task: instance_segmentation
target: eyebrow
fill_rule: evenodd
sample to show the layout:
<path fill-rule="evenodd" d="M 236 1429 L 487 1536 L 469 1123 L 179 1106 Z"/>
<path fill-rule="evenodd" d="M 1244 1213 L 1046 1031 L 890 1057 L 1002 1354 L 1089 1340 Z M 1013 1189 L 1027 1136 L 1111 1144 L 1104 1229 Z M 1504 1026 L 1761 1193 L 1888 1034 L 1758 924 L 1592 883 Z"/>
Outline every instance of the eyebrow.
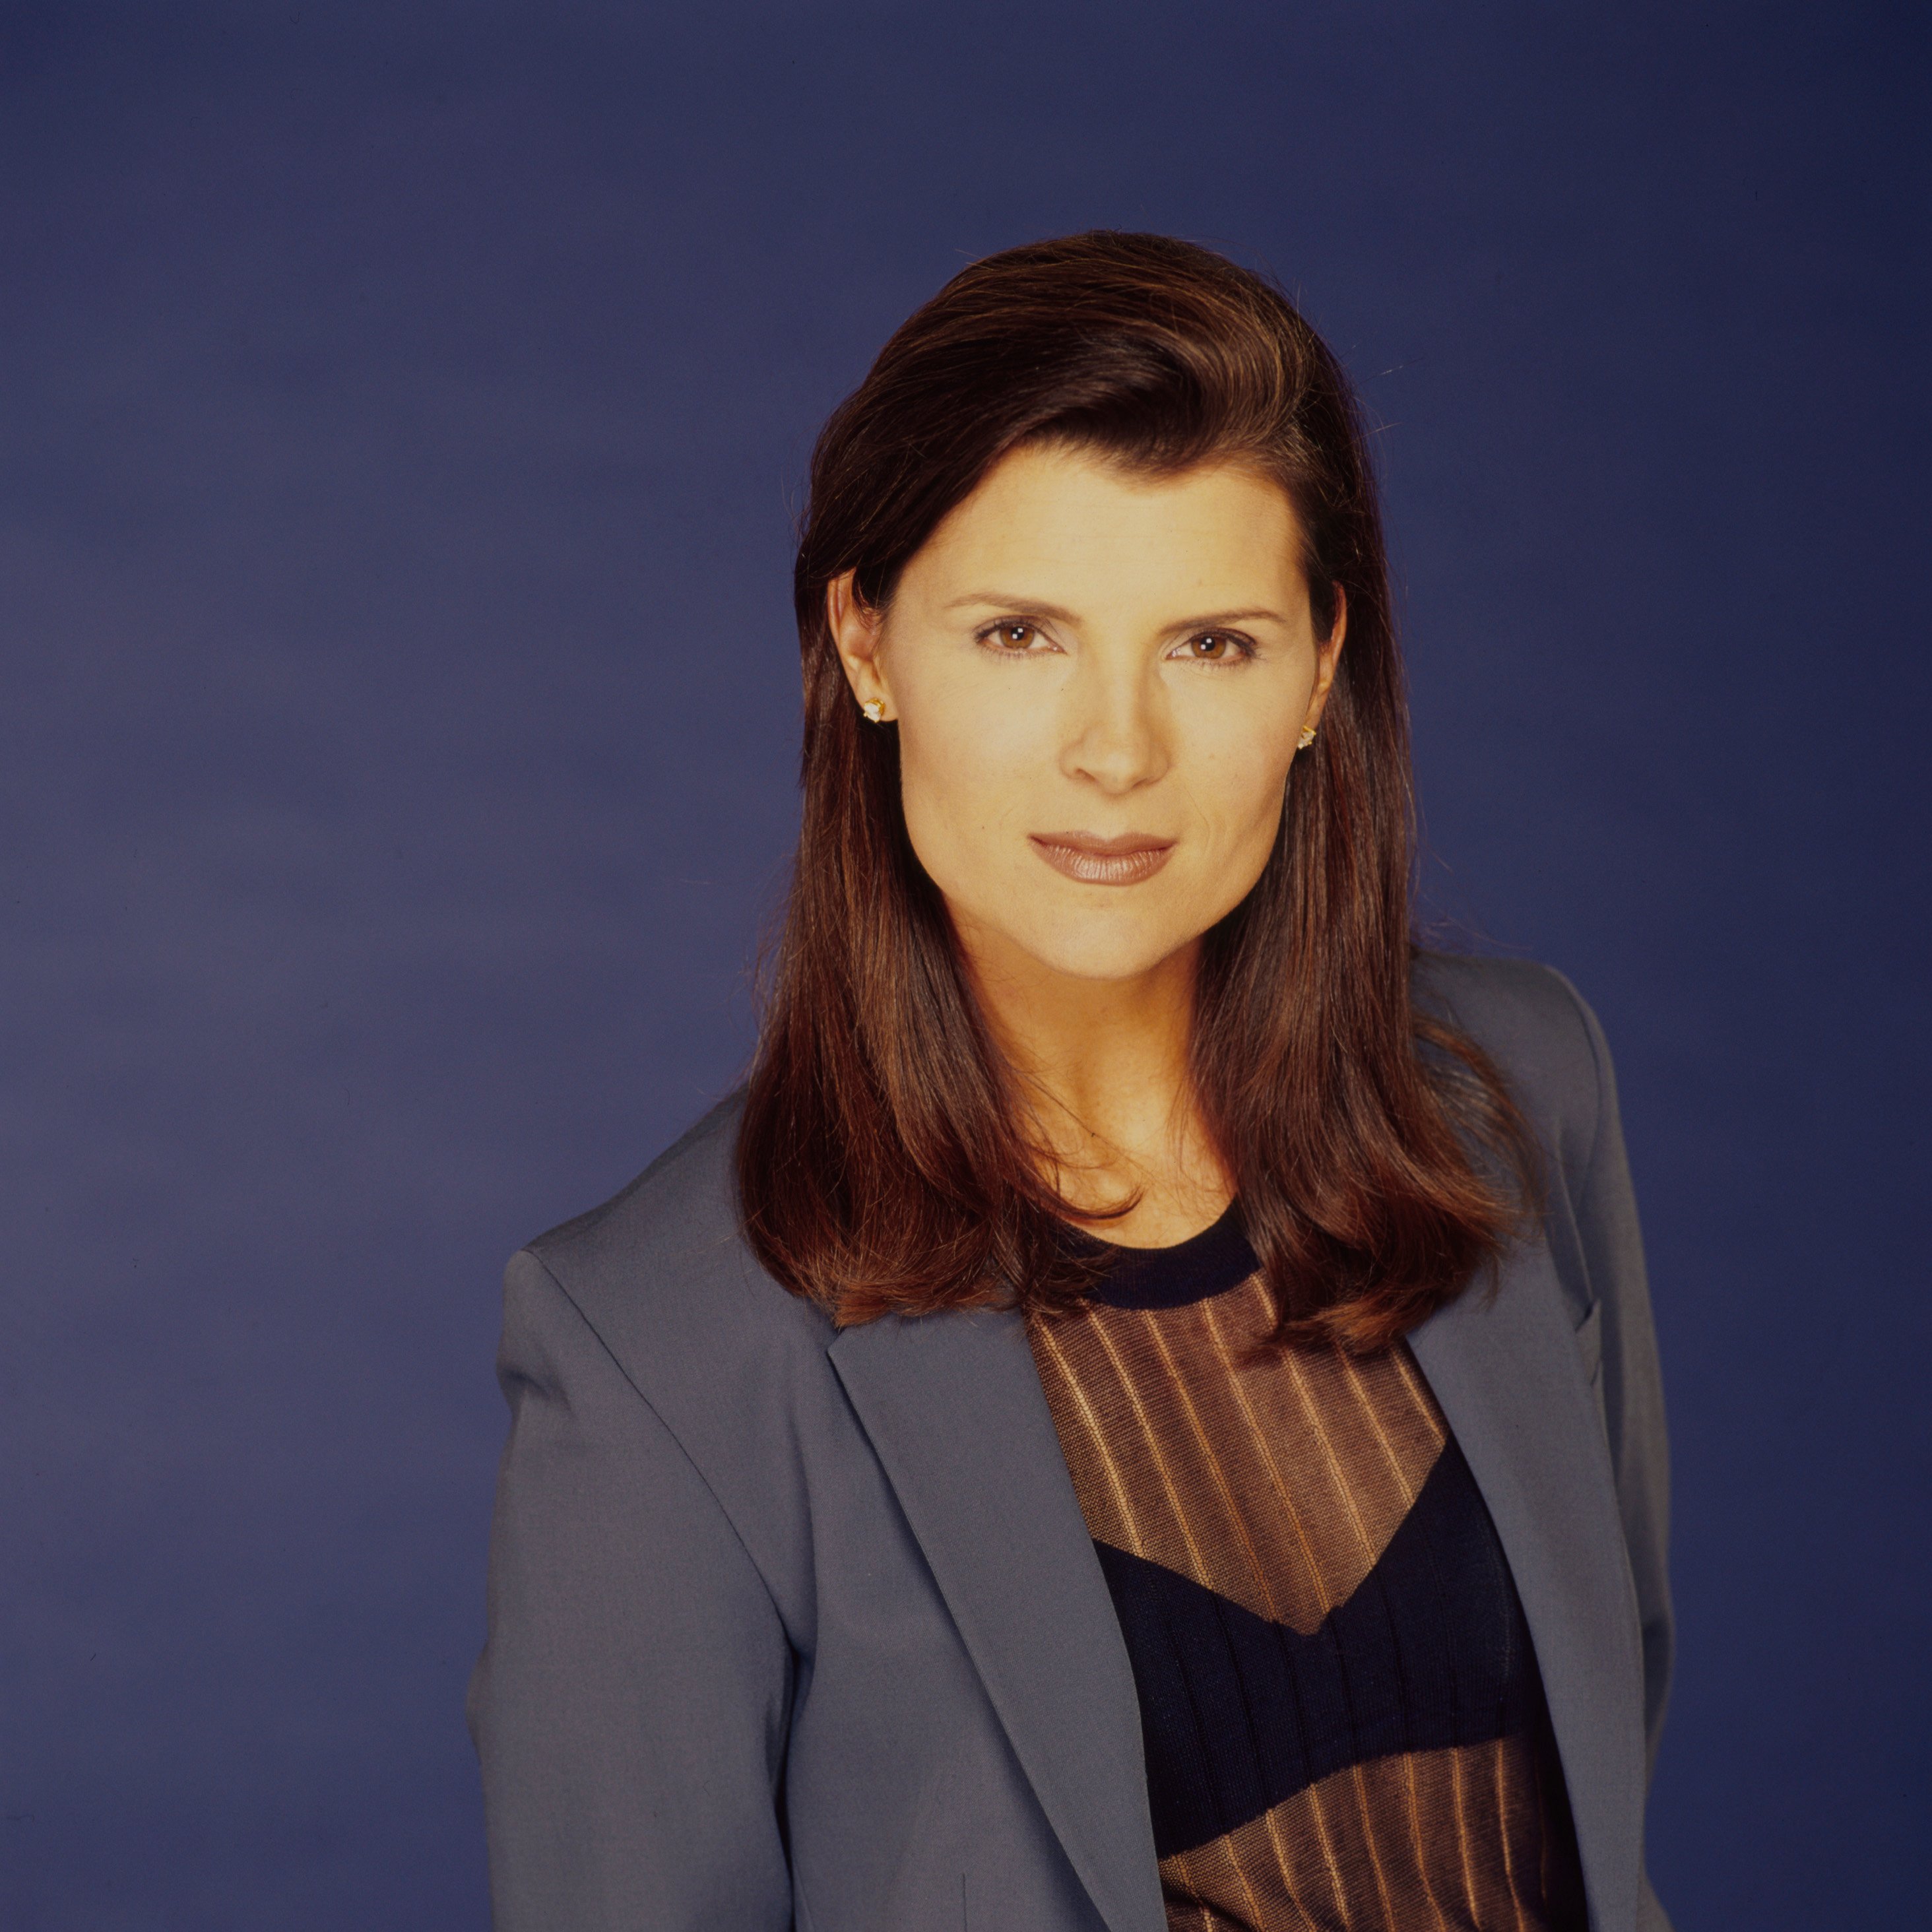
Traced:
<path fill-rule="evenodd" d="M 952 600 L 943 608 L 950 611 L 980 606 L 1042 616 L 1065 623 L 1078 622 L 1076 614 L 1050 602 L 997 592 L 979 592 Z M 1262 620 L 1285 625 L 1288 620 L 1272 609 L 1257 608 L 1215 612 L 1186 618 L 1166 628 L 1171 631 L 1210 628 Z"/>
<path fill-rule="evenodd" d="M 972 592 L 952 600 L 942 608 L 949 611 L 977 606 L 1022 610 L 1065 622 L 1076 621 L 1073 614 L 1064 608 L 1046 602 L 995 591 Z"/>

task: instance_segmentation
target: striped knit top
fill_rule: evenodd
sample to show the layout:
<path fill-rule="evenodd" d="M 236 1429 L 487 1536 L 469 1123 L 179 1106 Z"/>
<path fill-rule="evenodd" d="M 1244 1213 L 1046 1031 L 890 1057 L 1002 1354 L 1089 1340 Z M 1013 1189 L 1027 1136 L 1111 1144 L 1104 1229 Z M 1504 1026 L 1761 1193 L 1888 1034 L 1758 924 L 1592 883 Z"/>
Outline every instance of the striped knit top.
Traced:
<path fill-rule="evenodd" d="M 1120 1619 L 1139 1696 L 1154 1836 L 1171 1932 L 1569 1932 L 1585 1924 L 1574 1840 L 1534 1655 L 1505 1557 L 1472 1475 L 1407 1346 L 1365 1359 L 1321 1348 L 1238 1365 L 1239 1347 L 1269 1325 L 1270 1306 L 1234 1209 L 1214 1227 L 1174 1249 L 1116 1249 L 1102 1287 L 1070 1318 L 1030 1324 L 1033 1349 L 1073 1483 Z"/>

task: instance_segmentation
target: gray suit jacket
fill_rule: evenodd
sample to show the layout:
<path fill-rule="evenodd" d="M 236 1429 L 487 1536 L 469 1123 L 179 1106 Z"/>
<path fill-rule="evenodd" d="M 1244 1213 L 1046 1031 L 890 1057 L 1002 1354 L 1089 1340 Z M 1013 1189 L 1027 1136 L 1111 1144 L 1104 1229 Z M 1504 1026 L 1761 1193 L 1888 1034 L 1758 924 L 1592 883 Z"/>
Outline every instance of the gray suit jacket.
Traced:
<path fill-rule="evenodd" d="M 736 1104 L 728 1100 L 612 1202 L 536 1240 L 509 1264 L 500 1375 L 512 1415 L 491 1538 L 488 1641 L 471 1682 L 470 1720 L 483 1768 L 496 1926 L 511 1932 L 1164 1932 L 1135 1688 L 1124 1645 L 1018 1316 L 991 1311 L 877 1322 L 840 1332 L 761 1272 L 736 1229 L 730 1175 Z M 1643 1876 L 1642 1811 L 1670 1669 L 1664 1434 L 1651 1312 L 1610 1061 L 1596 1018 L 1560 974 L 1528 963 L 1427 956 L 1418 994 L 1450 1010 L 1505 1070 L 1552 1157 L 1546 1234 L 1511 1254 L 1492 1298 L 1472 1290 L 1414 1332 L 1412 1346 L 1486 1498 L 1532 1630 L 1570 1790 L 1594 1932 L 1656 1932 L 1666 1924 Z"/>

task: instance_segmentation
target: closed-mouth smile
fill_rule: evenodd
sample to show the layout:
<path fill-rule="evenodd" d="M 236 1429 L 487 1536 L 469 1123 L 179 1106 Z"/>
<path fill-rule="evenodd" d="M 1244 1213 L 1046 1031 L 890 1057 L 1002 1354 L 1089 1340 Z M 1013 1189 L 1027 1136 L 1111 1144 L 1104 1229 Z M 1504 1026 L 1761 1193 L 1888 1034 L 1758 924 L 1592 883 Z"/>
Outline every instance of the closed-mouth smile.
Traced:
<path fill-rule="evenodd" d="M 1029 834 L 1033 848 L 1051 866 L 1066 877 L 1081 882 L 1106 885 L 1127 885 L 1144 881 L 1160 869 L 1174 848 L 1174 840 L 1130 832 L 1106 838 L 1080 831 Z"/>

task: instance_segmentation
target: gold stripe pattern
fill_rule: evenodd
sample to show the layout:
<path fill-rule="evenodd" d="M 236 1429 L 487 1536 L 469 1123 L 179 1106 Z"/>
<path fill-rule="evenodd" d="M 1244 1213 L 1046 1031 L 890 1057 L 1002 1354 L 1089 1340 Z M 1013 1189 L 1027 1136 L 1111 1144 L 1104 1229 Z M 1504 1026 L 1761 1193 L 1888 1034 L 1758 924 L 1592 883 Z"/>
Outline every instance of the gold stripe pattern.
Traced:
<path fill-rule="evenodd" d="M 1538 1932 L 1548 1923 L 1538 1897 L 1520 1889 L 1520 1873 L 1538 1869 L 1544 1828 L 1534 1750 L 1526 1736 L 1374 1761 L 1336 1773 L 1218 1840 L 1186 1853 L 1184 1876 L 1178 1858 L 1162 1862 L 1169 1932 L 1411 1932 L 1441 1926 L 1456 1932 Z M 1492 1810 L 1465 1845 L 1441 1843 L 1411 1826 L 1412 1780 L 1414 1816 L 1438 1823 L 1454 1819 L 1456 1780 L 1485 1792 Z M 1303 1876 L 1326 1863 L 1325 1838 L 1341 1869 L 1365 1875 L 1343 1906 L 1312 1910 Z"/>
<path fill-rule="evenodd" d="M 1090 1304 L 1070 1318 L 1032 1330 L 1044 1389 L 1090 1531 L 1097 1540 L 1163 1564 L 1253 1610 L 1309 1634 L 1360 1585 L 1407 1514 L 1444 1442 L 1447 1430 L 1419 1375 L 1404 1375 L 1397 1353 L 1357 1363 L 1339 1351 L 1300 1352 L 1258 1365 L 1238 1365 L 1236 1354 L 1269 1312 L 1262 1284 L 1255 1280 L 1178 1308 L 1137 1309 Z"/>
<path fill-rule="evenodd" d="M 1086 1522 L 1096 1540 L 1174 1570 L 1256 1614 L 1308 1634 L 1355 1592 L 1405 1520 L 1447 1441 L 1447 1424 L 1406 1346 L 1372 1358 L 1307 1348 L 1246 1363 L 1240 1351 L 1270 1323 L 1269 1298 L 1256 1278 L 1180 1306 L 1126 1307 L 1093 1300 L 1067 1318 L 1030 1327 L 1042 1382 Z M 1224 1835 L 1162 1862 L 1170 1932 L 1546 1932 L 1550 1874 L 1546 1771 L 1531 1737 L 1375 1759 L 1331 1774 Z"/>

